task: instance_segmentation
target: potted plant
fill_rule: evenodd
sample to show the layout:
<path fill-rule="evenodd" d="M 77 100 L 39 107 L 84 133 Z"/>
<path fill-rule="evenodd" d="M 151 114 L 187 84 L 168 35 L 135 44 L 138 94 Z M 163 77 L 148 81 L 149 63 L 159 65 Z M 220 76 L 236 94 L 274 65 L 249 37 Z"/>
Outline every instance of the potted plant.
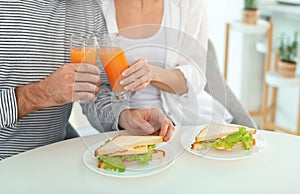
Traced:
<path fill-rule="evenodd" d="M 256 25 L 257 21 L 259 18 L 259 11 L 257 7 L 257 1 L 259 0 L 244 0 L 244 5 L 243 16 L 243 20 L 242 18 L 243 23 L 252 25 Z"/>
<path fill-rule="evenodd" d="M 279 51 L 280 59 L 278 66 L 278 69 L 280 76 L 288 78 L 292 78 L 295 77 L 295 73 L 297 64 L 296 60 L 298 53 L 298 34 L 296 31 L 294 35 L 294 40 L 291 42 L 289 37 L 285 37 L 285 36 L 286 35 L 282 34 L 281 38 Z"/>

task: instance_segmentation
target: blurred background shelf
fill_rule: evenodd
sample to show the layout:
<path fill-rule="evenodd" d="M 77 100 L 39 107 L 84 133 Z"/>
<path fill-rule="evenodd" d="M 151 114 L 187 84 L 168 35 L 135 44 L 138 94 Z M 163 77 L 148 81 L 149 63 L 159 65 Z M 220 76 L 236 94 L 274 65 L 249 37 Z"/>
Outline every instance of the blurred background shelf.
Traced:
<path fill-rule="evenodd" d="M 298 20 L 300 21 L 300 6 L 296 6 L 292 5 L 282 4 L 275 2 L 263 2 L 258 4 L 260 5 L 258 6 L 260 10 L 264 15 L 269 15 L 274 16 L 276 15 L 285 18 L 293 19 Z"/>
<path fill-rule="evenodd" d="M 266 74 L 266 78 L 265 79 L 267 83 L 271 86 L 276 87 L 285 87 L 296 86 L 300 86 L 300 76 L 298 75 L 294 78 L 286 78 L 280 77 L 278 72 L 274 71 L 270 71 L 270 72 Z"/>
<path fill-rule="evenodd" d="M 258 35 L 267 33 L 269 25 L 270 24 L 266 21 L 262 20 L 258 20 L 257 25 L 252 25 L 244 24 L 240 21 L 236 21 L 230 22 L 231 29 L 236 30 L 244 34 L 254 35 Z"/>
<path fill-rule="evenodd" d="M 273 89 L 276 97 L 276 109 L 274 114 L 273 119 L 277 126 L 283 126 L 287 128 L 296 133 L 299 129 L 300 124 L 299 121 L 299 112 L 300 106 L 299 101 L 300 97 L 299 95 L 300 89 L 299 84 L 300 80 L 299 76 L 300 74 L 299 61 L 298 57 L 298 64 L 296 72 L 297 77 L 292 79 L 288 79 L 279 77 L 278 73 L 274 71 L 276 62 L 275 60 L 275 56 L 278 50 L 282 33 L 284 33 L 289 36 L 292 36 L 295 31 L 300 32 L 300 6 L 282 4 L 278 3 L 274 0 L 268 0 L 268 2 L 260 2 L 258 7 L 259 7 L 262 16 L 269 19 L 273 22 L 274 26 L 273 35 L 272 57 L 271 64 L 271 71 L 267 73 L 265 78 L 266 82 L 272 87 L 277 87 L 277 89 Z M 258 42 L 256 47 L 258 51 L 264 53 L 265 51 L 264 42 Z"/>

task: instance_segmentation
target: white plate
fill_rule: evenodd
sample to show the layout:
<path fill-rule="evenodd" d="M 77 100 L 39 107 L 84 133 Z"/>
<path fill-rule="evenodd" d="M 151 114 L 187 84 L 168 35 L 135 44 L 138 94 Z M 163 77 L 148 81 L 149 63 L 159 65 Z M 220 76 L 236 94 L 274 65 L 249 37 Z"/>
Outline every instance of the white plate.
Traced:
<path fill-rule="evenodd" d="M 175 163 L 175 157 L 176 155 L 174 151 L 171 146 L 167 143 L 163 143 L 157 144 L 156 149 L 164 150 L 165 152 L 165 157 L 161 159 L 157 159 L 150 161 L 148 165 L 142 166 L 138 164 L 127 166 L 125 172 L 120 173 L 115 171 L 111 170 L 102 169 L 98 168 L 98 160 L 94 155 L 94 150 L 98 148 L 101 145 L 105 143 L 105 141 L 103 141 L 96 144 L 95 144 L 85 151 L 83 158 L 85 165 L 92 170 L 96 172 L 107 176 L 123 178 L 132 178 L 143 177 L 155 174 L 167 169 L 168 168 Z"/>
<path fill-rule="evenodd" d="M 235 148 L 229 151 L 213 149 L 206 149 L 198 151 L 199 150 L 193 150 L 191 149 L 191 145 L 194 141 L 196 136 L 206 125 L 202 125 L 196 128 L 192 128 L 184 133 L 181 138 L 181 144 L 187 151 L 200 157 L 218 160 L 236 160 L 248 158 L 252 157 L 259 154 L 260 153 L 266 149 L 268 144 L 267 141 L 263 135 L 258 131 L 257 132 L 254 136 L 256 140 L 256 145 L 250 148 L 250 150 L 245 150 L 241 147 Z M 241 126 L 239 125 L 233 125 L 236 126 Z"/>

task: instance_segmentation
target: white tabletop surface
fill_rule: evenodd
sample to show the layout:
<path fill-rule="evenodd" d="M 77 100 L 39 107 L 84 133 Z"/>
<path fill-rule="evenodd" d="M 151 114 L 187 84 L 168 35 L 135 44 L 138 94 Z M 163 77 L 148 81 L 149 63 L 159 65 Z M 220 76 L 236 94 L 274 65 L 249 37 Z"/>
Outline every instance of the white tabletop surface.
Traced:
<path fill-rule="evenodd" d="M 97 173 L 86 167 L 83 161 L 83 155 L 87 148 L 83 141 L 84 140 L 89 146 L 107 138 L 107 136 L 113 136 L 117 133 L 105 133 L 83 138 L 85 139 L 78 138 L 35 149 L 15 156 L 7 159 L 0 162 L 0 193 L 116 193 L 231 193 L 300 193 L 300 137 L 273 132 L 260 131 L 260 132 L 268 141 L 268 147 L 263 153 L 247 159 L 232 161 L 225 161 L 208 159 L 202 158 L 185 151 L 180 154 L 176 160 L 175 164 L 166 170 L 157 174 L 140 178 L 132 178 L 124 179 L 105 176 Z M 182 149 L 177 140 L 181 137 L 178 132 L 170 144 L 176 149 Z M 179 131 L 185 131 L 184 127 Z"/>

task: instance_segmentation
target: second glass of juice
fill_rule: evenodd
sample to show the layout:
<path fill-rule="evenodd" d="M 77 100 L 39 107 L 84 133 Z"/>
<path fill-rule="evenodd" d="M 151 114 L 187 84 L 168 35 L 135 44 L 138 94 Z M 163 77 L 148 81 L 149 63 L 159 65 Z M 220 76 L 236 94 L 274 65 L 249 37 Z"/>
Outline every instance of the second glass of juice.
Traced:
<path fill-rule="evenodd" d="M 98 52 L 102 63 L 113 91 L 116 98 L 120 100 L 125 99 L 126 99 L 126 95 L 129 91 L 125 91 L 124 87 L 120 84 L 120 80 L 122 79 L 122 72 L 129 67 L 125 54 L 122 48 L 121 47 L 120 39 L 118 34 L 105 34 L 98 38 L 99 50 Z"/>

